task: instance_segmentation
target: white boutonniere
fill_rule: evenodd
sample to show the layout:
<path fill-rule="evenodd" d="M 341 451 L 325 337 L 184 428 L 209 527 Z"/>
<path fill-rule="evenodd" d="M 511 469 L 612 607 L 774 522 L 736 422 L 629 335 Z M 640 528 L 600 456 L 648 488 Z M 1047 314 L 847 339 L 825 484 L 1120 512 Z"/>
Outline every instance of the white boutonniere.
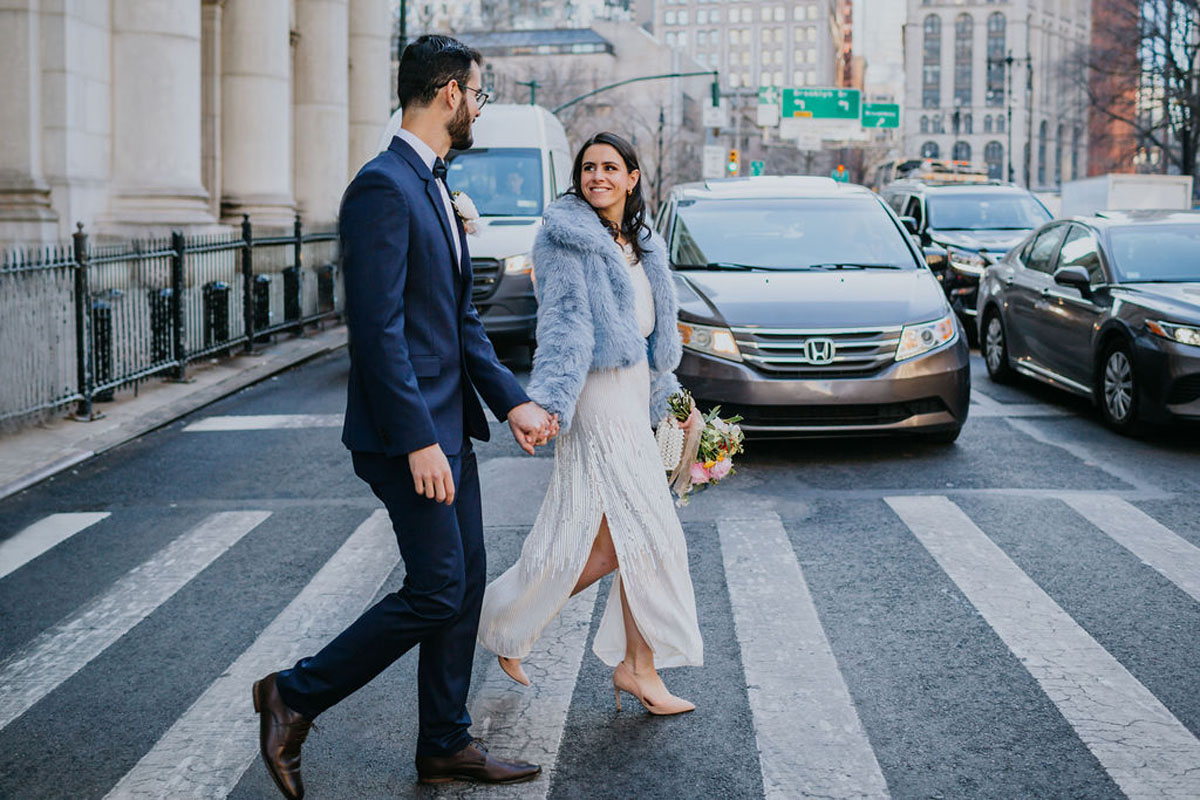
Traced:
<path fill-rule="evenodd" d="M 477 233 L 478 227 L 477 221 L 480 215 L 471 198 L 462 191 L 454 191 L 451 195 L 454 208 L 457 216 L 462 220 L 466 233 L 471 234 Z"/>

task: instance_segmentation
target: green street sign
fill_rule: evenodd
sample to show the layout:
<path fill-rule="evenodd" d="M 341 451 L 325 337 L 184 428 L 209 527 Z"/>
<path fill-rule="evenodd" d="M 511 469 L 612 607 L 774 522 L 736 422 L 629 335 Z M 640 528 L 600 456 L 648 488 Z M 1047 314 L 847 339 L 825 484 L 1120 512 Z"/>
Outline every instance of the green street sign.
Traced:
<path fill-rule="evenodd" d="M 861 110 L 861 91 L 853 89 L 816 88 L 783 89 L 782 118 L 806 118 L 836 120 L 856 120 L 860 118 Z"/>
<path fill-rule="evenodd" d="M 750 161 L 751 173 L 752 176 L 758 176 L 762 175 L 765 167 L 765 162 L 760 160 Z"/>
<path fill-rule="evenodd" d="M 867 128 L 899 128 L 900 108 L 898 104 L 868 103 L 863 105 L 862 116 L 862 127 Z"/>
<path fill-rule="evenodd" d="M 779 105 L 781 98 L 781 88 L 773 86 L 758 86 L 757 99 L 759 105 Z"/>

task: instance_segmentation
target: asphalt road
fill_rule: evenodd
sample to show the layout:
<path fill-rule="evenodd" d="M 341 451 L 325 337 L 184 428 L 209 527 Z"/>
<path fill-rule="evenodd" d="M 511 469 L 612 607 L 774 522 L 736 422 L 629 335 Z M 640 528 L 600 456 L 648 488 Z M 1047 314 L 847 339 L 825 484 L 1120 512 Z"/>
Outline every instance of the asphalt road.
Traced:
<path fill-rule="evenodd" d="M 528 664 L 536 683 L 531 691 L 503 681 L 487 653 L 477 653 L 472 705 L 477 729 L 498 752 L 540 758 L 548 775 L 523 787 L 425 789 L 415 784 L 416 658 L 410 654 L 320 720 L 303 753 L 310 798 L 477 796 L 550 798 L 888 796 L 899 798 L 1200 797 L 1200 433 L 1175 428 L 1135 441 L 1108 432 L 1085 403 L 1032 384 L 994 386 L 976 355 L 973 415 L 955 446 L 877 439 L 752 443 L 732 479 L 681 508 L 706 651 L 705 666 L 664 672 L 671 690 L 698 703 L 697 712 L 677 718 L 652 718 L 628 698 L 616 713 L 607 669 L 589 650 L 610 586 L 573 601 Z M 288 664 L 290 643 L 322 642 L 404 578 L 374 497 L 354 475 L 335 426 L 343 405 L 346 357 L 340 352 L 266 381 L 0 503 L 0 554 L 9 559 L 31 540 L 45 551 L 0 578 L 0 797 L 277 797 L 258 758 L 247 676 Z M 513 563 L 540 504 L 553 450 L 526 457 L 498 422 L 491 442 L 478 444 L 491 577 Z M 288 414 L 255 431 L 205 419 Z"/>

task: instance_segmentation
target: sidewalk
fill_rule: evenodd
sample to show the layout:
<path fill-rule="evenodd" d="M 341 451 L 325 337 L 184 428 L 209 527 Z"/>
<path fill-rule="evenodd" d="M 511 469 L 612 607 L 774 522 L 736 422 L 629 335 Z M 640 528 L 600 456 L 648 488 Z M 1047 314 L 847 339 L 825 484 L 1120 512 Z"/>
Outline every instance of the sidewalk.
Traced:
<path fill-rule="evenodd" d="M 91 422 L 77 422 L 67 417 L 69 406 L 44 423 L 0 437 L 0 500 L 93 456 L 129 441 L 248 386 L 305 361 L 345 346 L 347 339 L 346 327 L 340 324 L 324 330 L 307 332 L 303 337 L 281 336 L 277 342 L 264 346 L 260 353 L 216 360 L 202 360 L 188 365 L 189 383 L 176 384 L 153 377 L 138 388 L 119 390 L 116 401 L 94 405 L 105 417 Z"/>

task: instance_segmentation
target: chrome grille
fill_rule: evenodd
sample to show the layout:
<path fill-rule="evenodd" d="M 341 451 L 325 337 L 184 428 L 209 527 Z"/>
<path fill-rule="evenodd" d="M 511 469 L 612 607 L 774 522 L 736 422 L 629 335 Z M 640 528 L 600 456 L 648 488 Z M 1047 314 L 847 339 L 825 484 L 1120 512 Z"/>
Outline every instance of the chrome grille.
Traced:
<path fill-rule="evenodd" d="M 873 374 L 893 362 L 903 326 L 821 329 L 795 329 L 744 327 L 731 328 L 745 363 L 766 374 L 779 377 L 822 378 L 857 377 Z M 833 346 L 832 359 L 825 363 L 823 359 L 809 359 L 812 355 L 823 356 L 821 343 L 808 344 L 810 340 L 829 340 Z"/>
<path fill-rule="evenodd" d="M 491 296 L 497 289 L 501 275 L 501 262 L 496 259 L 471 259 L 473 284 L 472 289 L 472 302 L 477 302 Z"/>

